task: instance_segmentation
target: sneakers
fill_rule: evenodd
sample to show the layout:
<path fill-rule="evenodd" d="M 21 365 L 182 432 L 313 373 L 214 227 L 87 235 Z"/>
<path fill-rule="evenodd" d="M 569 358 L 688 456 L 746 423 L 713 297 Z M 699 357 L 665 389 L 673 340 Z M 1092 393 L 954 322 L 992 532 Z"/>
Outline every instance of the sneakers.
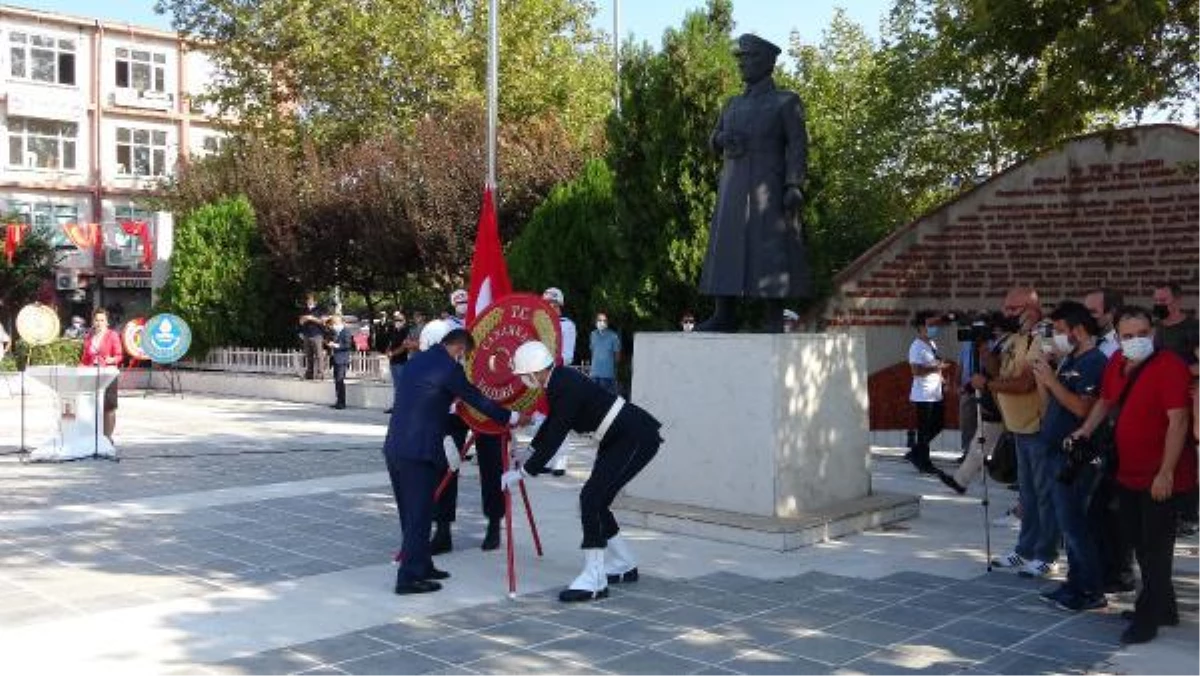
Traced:
<path fill-rule="evenodd" d="M 1026 565 L 1026 560 L 1020 555 L 1013 551 L 1002 556 L 993 558 L 992 565 L 999 568 L 1020 568 Z"/>
<path fill-rule="evenodd" d="M 1107 606 L 1107 600 L 1103 594 L 1069 594 L 1056 601 L 1055 605 L 1060 609 L 1072 612 L 1079 612 L 1093 610 L 1103 608 Z"/>
<path fill-rule="evenodd" d="M 1018 575 L 1022 577 L 1035 578 L 1047 577 L 1054 572 L 1055 568 L 1054 564 L 1048 563 L 1035 559 L 1026 562 L 1018 571 Z"/>

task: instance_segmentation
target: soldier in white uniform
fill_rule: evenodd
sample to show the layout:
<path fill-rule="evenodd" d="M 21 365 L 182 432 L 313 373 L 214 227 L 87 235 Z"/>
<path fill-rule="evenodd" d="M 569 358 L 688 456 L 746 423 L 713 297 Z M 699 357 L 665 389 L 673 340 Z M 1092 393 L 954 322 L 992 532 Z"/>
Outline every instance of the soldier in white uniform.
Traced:
<path fill-rule="evenodd" d="M 563 292 L 555 287 L 549 287 L 543 294 L 543 299 L 550 303 L 559 313 L 560 330 L 562 339 L 561 344 L 561 350 L 562 362 L 564 366 L 572 366 L 577 332 L 574 322 L 563 314 L 564 296 Z M 570 441 L 565 439 L 549 465 L 553 476 L 563 476 L 567 467 L 567 463 L 570 450 Z"/>

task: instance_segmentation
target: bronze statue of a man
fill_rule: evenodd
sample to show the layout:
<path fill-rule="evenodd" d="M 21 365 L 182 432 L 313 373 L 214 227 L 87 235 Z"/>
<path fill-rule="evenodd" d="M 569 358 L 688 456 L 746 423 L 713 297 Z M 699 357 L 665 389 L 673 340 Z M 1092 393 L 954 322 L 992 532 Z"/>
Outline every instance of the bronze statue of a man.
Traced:
<path fill-rule="evenodd" d="M 803 104 L 796 93 L 777 89 L 771 76 L 780 47 L 749 33 L 737 38 L 735 52 L 746 91 L 727 102 L 710 139 L 711 148 L 724 159 L 715 212 L 711 221 L 709 242 L 699 289 L 702 294 L 715 296 L 716 310 L 697 330 L 723 332 L 737 331 L 736 304 L 738 298 L 760 298 L 768 300 L 764 329 L 769 332 L 782 331 L 784 299 L 811 296 L 811 276 L 800 213 L 803 200 L 802 188 L 807 170 L 807 138 Z"/>

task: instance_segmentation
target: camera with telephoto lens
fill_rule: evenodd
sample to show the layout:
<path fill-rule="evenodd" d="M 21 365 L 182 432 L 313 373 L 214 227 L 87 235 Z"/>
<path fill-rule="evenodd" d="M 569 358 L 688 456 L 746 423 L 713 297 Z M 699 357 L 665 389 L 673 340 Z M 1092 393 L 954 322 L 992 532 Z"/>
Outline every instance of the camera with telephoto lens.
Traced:
<path fill-rule="evenodd" d="M 1090 438 L 1082 437 L 1076 438 L 1068 437 L 1062 441 L 1062 449 L 1066 456 L 1066 463 L 1056 477 L 1057 481 L 1068 486 L 1074 482 L 1084 467 L 1097 462 L 1100 455 L 1100 449 Z"/>
<path fill-rule="evenodd" d="M 997 313 L 979 312 L 969 312 L 948 312 L 942 317 L 943 321 L 954 324 L 958 327 L 956 335 L 958 341 L 976 343 L 983 342 L 993 339 L 997 325 Z"/>

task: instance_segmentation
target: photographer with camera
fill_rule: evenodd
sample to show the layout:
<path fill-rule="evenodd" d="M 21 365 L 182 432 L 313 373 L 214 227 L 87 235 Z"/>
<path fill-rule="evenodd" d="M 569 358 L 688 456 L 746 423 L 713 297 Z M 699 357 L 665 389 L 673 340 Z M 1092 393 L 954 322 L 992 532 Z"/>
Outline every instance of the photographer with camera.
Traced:
<path fill-rule="evenodd" d="M 1003 568 L 1016 568 L 1022 576 L 1043 577 L 1051 573 L 1058 555 L 1059 535 L 1051 497 L 1054 476 L 1046 467 L 1047 450 L 1039 439 L 1042 417 L 1042 399 L 1039 393 L 1032 366 L 1042 353 L 1042 338 L 1035 332 L 1042 315 L 1036 291 L 1030 287 L 1015 287 L 1006 294 L 1003 306 L 1003 329 L 1008 335 L 999 347 L 1001 355 L 999 376 L 994 379 L 982 374 L 972 375 L 972 385 L 977 389 L 986 389 L 994 394 L 1007 431 L 1012 432 L 1017 455 L 1019 496 L 1021 511 L 1020 533 L 1014 550 L 992 561 L 993 565 Z"/>
<path fill-rule="evenodd" d="M 1121 614 L 1132 621 L 1120 638 L 1127 645 L 1152 641 L 1159 626 L 1174 626 L 1180 621 L 1172 581 L 1177 512 L 1171 496 L 1194 488 L 1197 483 L 1197 459 L 1195 447 L 1188 437 L 1190 371 L 1182 359 L 1168 350 L 1156 350 L 1150 312 L 1140 307 L 1126 307 L 1118 313 L 1117 327 L 1122 349 L 1109 360 L 1102 381 L 1101 396 L 1081 427 L 1071 435 L 1077 440 L 1089 439 L 1111 417 L 1116 452 L 1119 513 L 1126 538 L 1134 547 L 1142 584 L 1133 612 Z"/>
<path fill-rule="evenodd" d="M 1087 416 L 1096 401 L 1107 360 L 1096 344 L 1099 327 L 1086 307 L 1077 301 L 1064 301 L 1051 313 L 1053 346 L 1060 359 L 1056 370 L 1045 360 L 1034 361 L 1033 370 L 1039 389 L 1047 399 L 1047 408 L 1038 437 L 1047 450 L 1046 469 L 1056 480 L 1051 491 L 1057 525 L 1064 537 L 1068 562 L 1067 580 L 1055 590 L 1043 593 L 1042 597 L 1060 608 L 1075 612 L 1107 606 L 1103 590 L 1103 570 L 1087 517 L 1088 500 L 1099 479 L 1099 472 L 1093 461 L 1097 459 L 1086 444 L 1075 443 L 1068 437 Z"/>
<path fill-rule="evenodd" d="M 970 381 L 975 374 L 987 378 L 997 378 L 1000 370 L 1000 347 L 1008 335 L 1003 328 L 1002 315 L 996 314 L 971 317 L 952 316 L 954 321 L 968 324 L 958 330 L 958 341 L 965 346 L 963 353 L 963 398 L 970 396 L 975 406 L 960 407 L 960 424 L 963 428 L 967 452 L 962 462 L 953 475 L 942 472 L 938 476 L 944 484 L 959 494 L 965 494 L 969 485 L 980 473 L 1004 432 L 1002 419 L 993 394 L 985 389 L 977 391 Z M 974 442 L 981 436 L 986 446 L 981 448 Z"/>

